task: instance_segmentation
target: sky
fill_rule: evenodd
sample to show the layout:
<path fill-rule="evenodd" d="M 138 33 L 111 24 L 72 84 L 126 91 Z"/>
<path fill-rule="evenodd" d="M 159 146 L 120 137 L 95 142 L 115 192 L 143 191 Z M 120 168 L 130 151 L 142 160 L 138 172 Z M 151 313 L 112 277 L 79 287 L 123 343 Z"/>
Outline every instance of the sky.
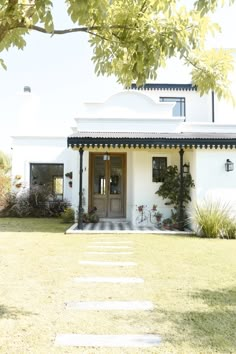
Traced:
<path fill-rule="evenodd" d="M 102 101 L 123 88 L 117 83 L 115 78 L 97 77 L 94 73 L 94 67 L 91 61 L 92 52 L 85 34 L 73 34 L 62 36 L 49 36 L 38 33 L 32 33 L 27 39 L 27 45 L 23 52 L 13 48 L 0 54 L 8 66 L 7 72 L 0 68 L 0 149 L 9 152 L 11 145 L 11 137 L 15 132 L 22 114 L 21 109 L 22 96 L 24 86 L 30 86 L 37 106 L 37 113 L 35 117 L 40 123 L 42 130 L 49 133 L 53 131 L 59 134 L 70 134 L 70 127 L 74 126 L 74 119 L 77 115 L 83 102 L 96 101 Z M 236 40 L 234 36 L 236 32 L 236 3 L 232 7 L 220 9 L 214 17 L 215 21 L 221 25 L 223 31 L 213 40 L 208 41 L 212 47 L 221 47 L 236 48 Z M 177 71 L 178 62 L 171 66 L 166 71 L 160 71 L 158 78 L 159 82 L 173 82 L 189 83 L 190 79 L 186 70 L 179 67 Z M 72 26 L 64 12 L 64 0 L 55 0 L 54 5 L 56 19 L 55 28 L 61 28 Z"/>

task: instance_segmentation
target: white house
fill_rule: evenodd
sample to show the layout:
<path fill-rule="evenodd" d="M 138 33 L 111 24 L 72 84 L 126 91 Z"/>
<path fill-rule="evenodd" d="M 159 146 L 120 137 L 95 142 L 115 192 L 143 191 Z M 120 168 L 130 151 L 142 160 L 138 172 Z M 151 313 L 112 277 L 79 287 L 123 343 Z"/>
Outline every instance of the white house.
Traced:
<path fill-rule="evenodd" d="M 167 218 L 170 214 L 170 207 L 166 206 L 163 200 L 155 194 L 161 181 L 159 179 L 160 170 L 169 165 L 178 165 L 182 174 L 184 165 L 189 166 L 195 185 L 192 191 L 192 203 L 210 197 L 230 201 L 234 207 L 236 200 L 236 170 L 232 168 L 236 160 L 236 111 L 224 102 L 219 102 L 213 93 L 200 97 L 195 87 L 190 84 L 147 84 L 140 90 L 134 86 L 129 90 L 124 90 L 110 97 L 104 102 L 92 102 L 84 104 L 84 108 L 75 119 L 75 125 L 70 136 L 49 136 L 29 133 L 13 136 L 12 170 L 13 178 L 13 188 L 17 190 L 35 185 L 50 185 L 51 191 L 59 197 L 68 199 L 76 210 L 79 207 L 81 217 L 82 211 L 96 206 L 98 215 L 102 218 L 122 218 L 135 223 L 138 205 L 151 206 L 156 203 L 159 211 Z M 32 95 L 29 91 L 25 95 Z M 82 223 L 80 218 L 80 228 Z"/>

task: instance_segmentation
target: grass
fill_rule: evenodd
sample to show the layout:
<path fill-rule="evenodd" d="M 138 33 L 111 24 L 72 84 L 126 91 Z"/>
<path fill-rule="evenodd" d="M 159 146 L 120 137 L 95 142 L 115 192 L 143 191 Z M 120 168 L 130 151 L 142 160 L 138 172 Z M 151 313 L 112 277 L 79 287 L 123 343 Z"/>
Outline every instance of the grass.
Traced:
<path fill-rule="evenodd" d="M 236 242 L 232 240 L 206 239 L 145 234 L 119 235 L 64 235 L 65 225 L 56 219 L 0 219 L 0 353 L 12 354 L 19 353 L 47 354 L 62 353 L 99 353 L 106 354 L 143 353 L 206 354 L 219 353 L 223 354 L 236 352 Z M 146 333 L 158 334 L 163 338 L 160 348 L 142 349 L 130 349 L 60 348 L 54 346 L 55 335 L 61 333 L 99 334 Z M 92 300 L 148 300 L 154 302 L 155 310 L 146 312 L 104 311 L 79 311 L 66 310 L 64 304 L 70 301 L 88 301 Z M 134 255 L 90 255 L 82 253 L 88 249 L 89 242 L 102 238 L 134 241 Z M 75 284 L 72 278 L 78 276 L 117 276 L 144 277 L 145 284 L 139 284 Z M 112 267 L 96 267 L 79 265 L 80 260 L 120 260 L 137 262 L 139 266 L 126 268 Z"/>

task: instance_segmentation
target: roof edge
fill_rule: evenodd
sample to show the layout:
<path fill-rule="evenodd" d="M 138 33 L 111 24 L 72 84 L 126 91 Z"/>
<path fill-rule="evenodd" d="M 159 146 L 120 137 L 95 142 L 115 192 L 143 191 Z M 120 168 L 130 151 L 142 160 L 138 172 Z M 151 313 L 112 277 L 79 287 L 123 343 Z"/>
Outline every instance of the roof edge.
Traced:
<path fill-rule="evenodd" d="M 158 83 L 146 83 L 142 86 L 138 87 L 134 82 L 132 85 L 131 83 L 130 89 L 135 90 L 144 90 L 142 91 L 151 90 L 155 90 L 159 91 L 163 90 L 178 91 L 197 91 L 197 86 L 190 83 L 188 84 L 176 84 Z"/>

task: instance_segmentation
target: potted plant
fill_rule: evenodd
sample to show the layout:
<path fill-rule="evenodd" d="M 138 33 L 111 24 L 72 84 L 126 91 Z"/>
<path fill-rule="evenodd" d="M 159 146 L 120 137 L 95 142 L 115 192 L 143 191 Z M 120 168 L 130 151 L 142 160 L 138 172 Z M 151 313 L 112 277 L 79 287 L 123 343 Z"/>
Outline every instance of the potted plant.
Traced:
<path fill-rule="evenodd" d="M 154 215 L 155 217 L 157 222 L 159 223 L 160 222 L 162 217 L 162 213 L 161 213 L 157 211 L 157 213 L 156 211 Z"/>
<path fill-rule="evenodd" d="M 96 213 L 97 209 L 98 208 L 94 207 L 93 208 L 88 211 L 88 212 L 83 214 L 83 222 L 86 223 L 95 223 L 99 222 L 99 217 Z"/>
<path fill-rule="evenodd" d="M 164 219 L 162 223 L 163 227 L 164 228 L 170 230 L 171 230 L 172 226 L 172 219 L 171 218 L 168 218 Z"/>
<path fill-rule="evenodd" d="M 139 205 L 137 208 L 138 212 L 142 213 L 144 208 L 144 205 Z"/>
<path fill-rule="evenodd" d="M 70 188 L 72 188 L 72 181 L 69 181 L 68 183 Z"/>
<path fill-rule="evenodd" d="M 64 175 L 67 177 L 71 179 L 72 179 L 73 175 L 72 171 L 70 172 L 68 172 Z"/>

